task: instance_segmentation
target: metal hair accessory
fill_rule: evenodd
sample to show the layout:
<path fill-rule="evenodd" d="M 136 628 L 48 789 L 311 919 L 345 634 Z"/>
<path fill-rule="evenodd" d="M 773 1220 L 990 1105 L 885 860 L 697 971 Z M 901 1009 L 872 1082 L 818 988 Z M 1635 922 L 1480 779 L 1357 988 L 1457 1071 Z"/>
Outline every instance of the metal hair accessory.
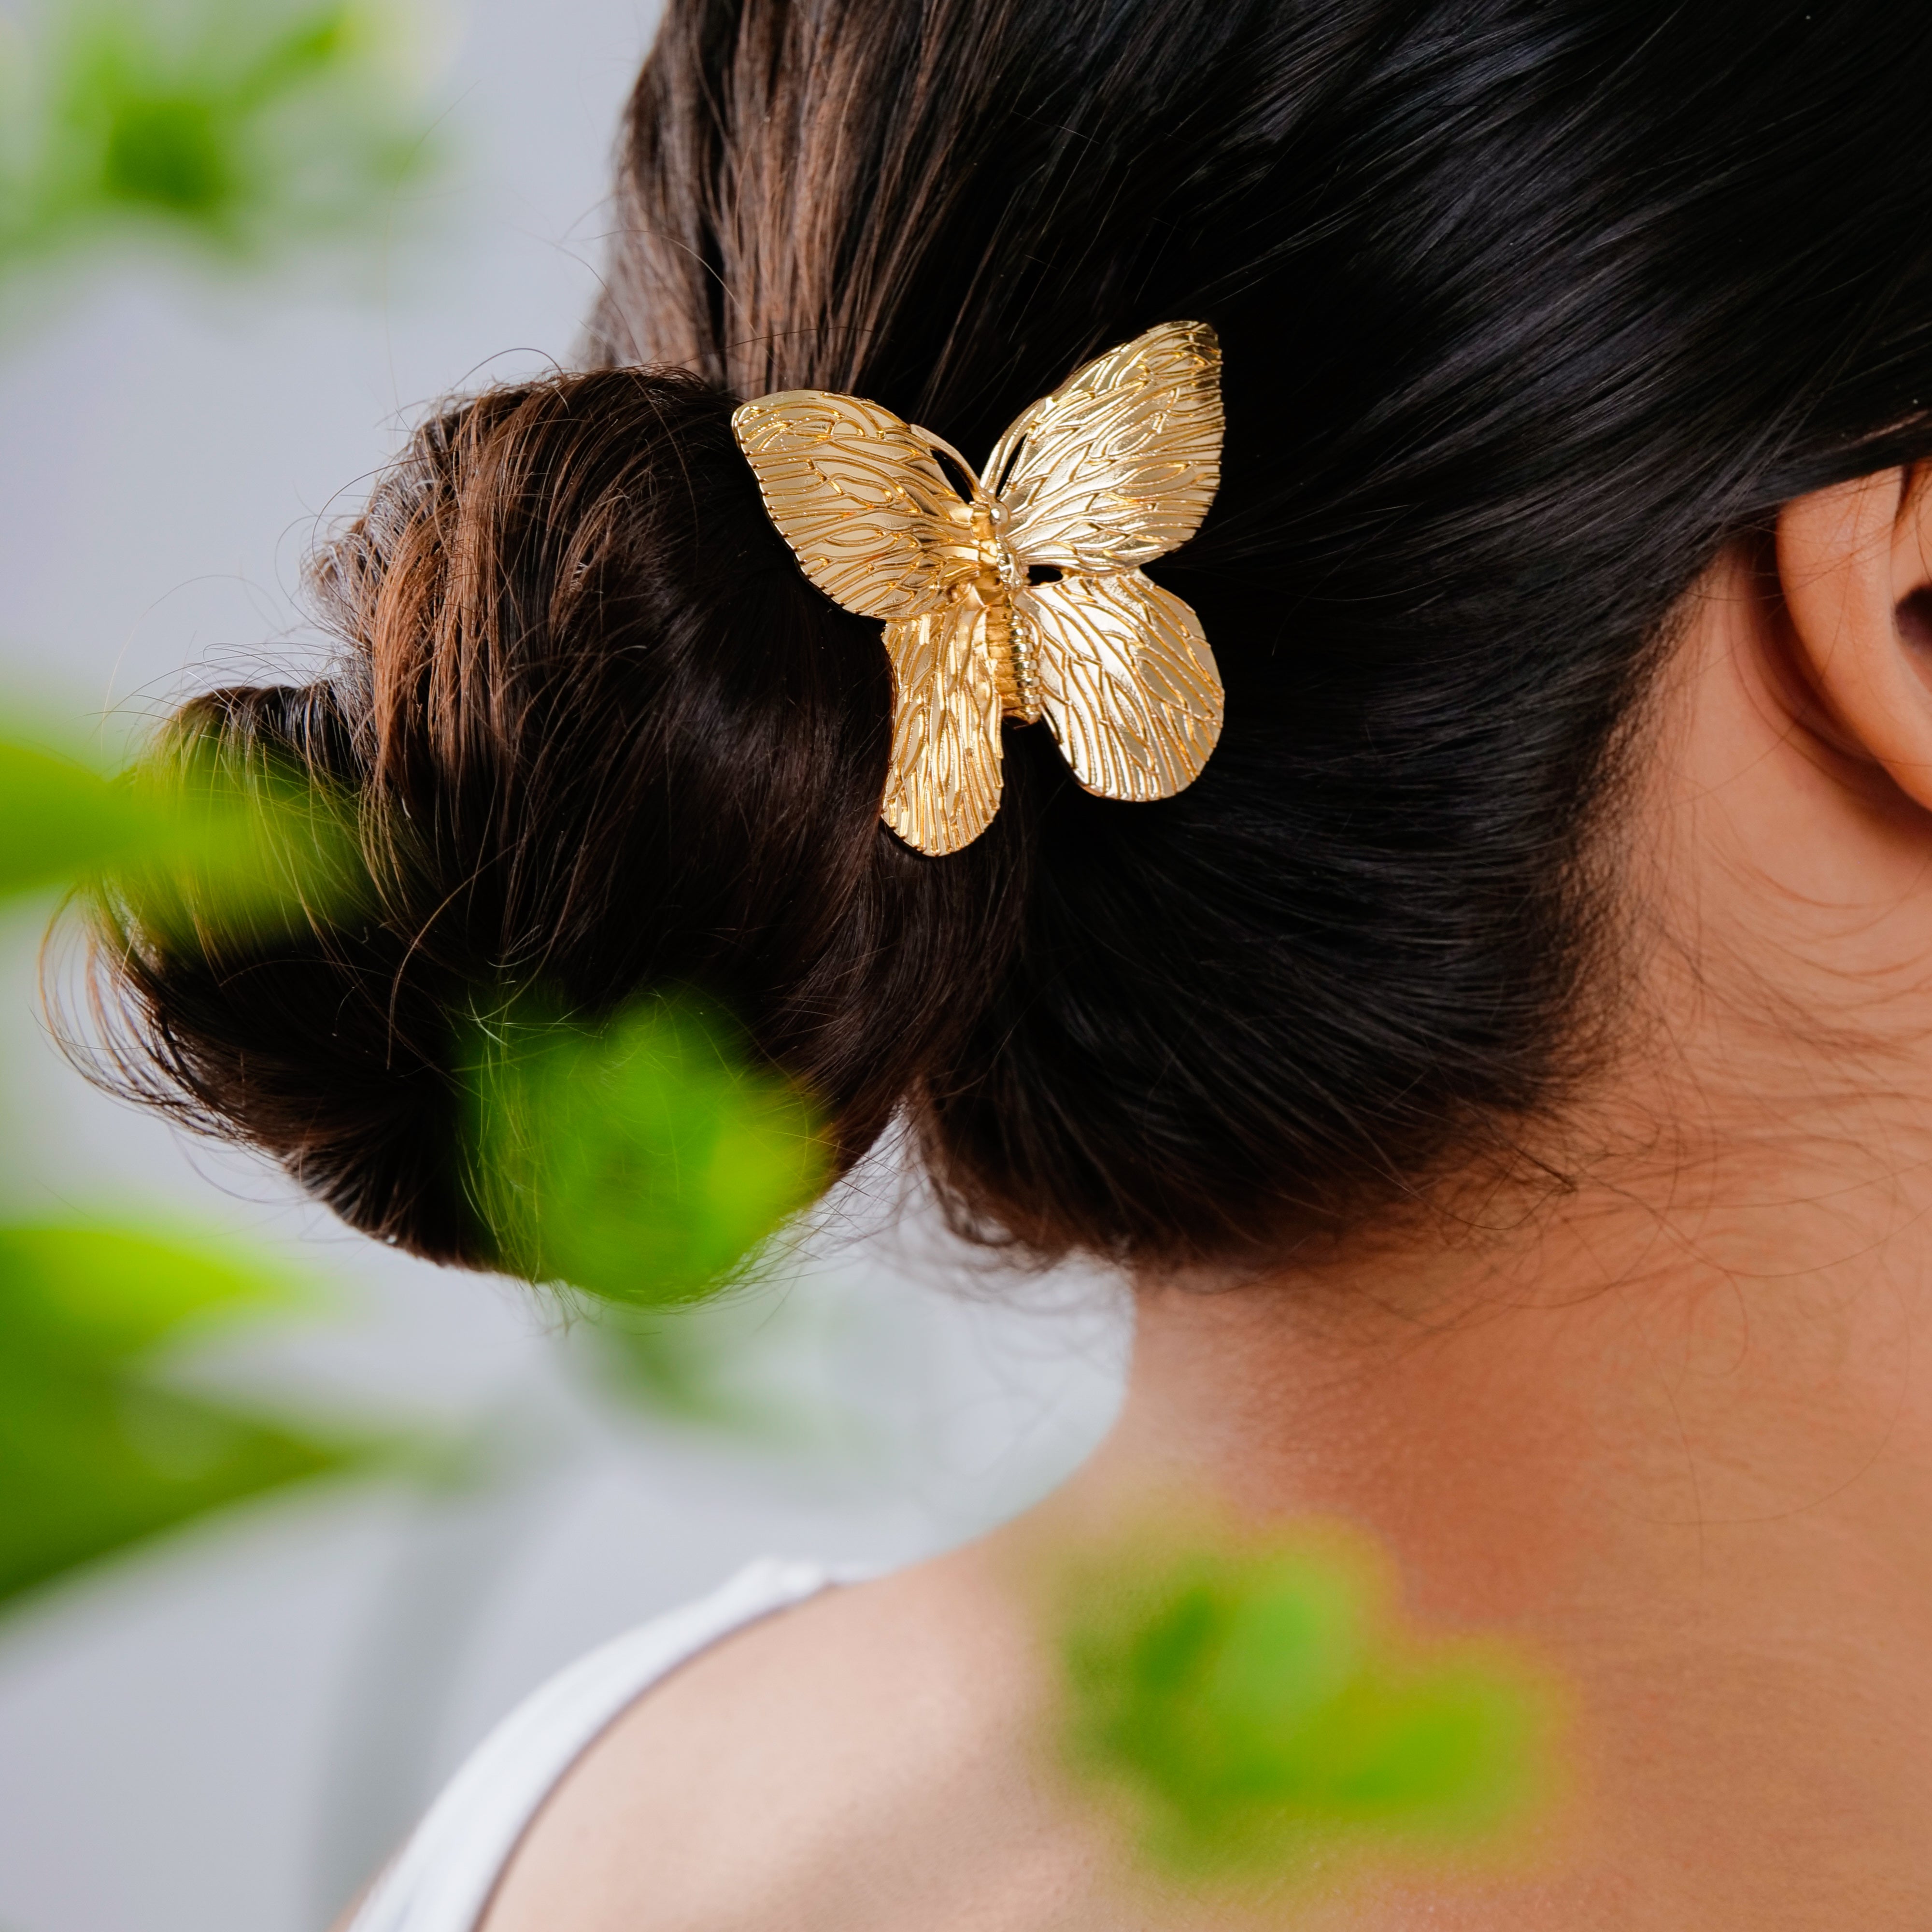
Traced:
<path fill-rule="evenodd" d="M 980 475 L 944 440 L 864 399 L 813 389 L 779 392 L 746 403 L 732 416 L 733 430 L 758 481 L 766 511 L 813 584 L 849 611 L 882 620 L 895 686 L 892 754 L 881 816 L 904 842 L 933 856 L 964 848 L 992 823 L 1002 793 L 1002 721 L 1046 722 L 1082 786 L 1108 798 L 1144 802 L 1172 796 L 1199 775 L 1220 735 L 1224 697 L 1214 658 L 1193 610 L 1138 570 L 1192 536 L 1215 496 L 1223 432 L 1218 341 L 1205 323 L 1162 324 L 1088 364 L 1011 424 Z M 964 499 L 940 467 L 943 456 L 968 486 Z"/>

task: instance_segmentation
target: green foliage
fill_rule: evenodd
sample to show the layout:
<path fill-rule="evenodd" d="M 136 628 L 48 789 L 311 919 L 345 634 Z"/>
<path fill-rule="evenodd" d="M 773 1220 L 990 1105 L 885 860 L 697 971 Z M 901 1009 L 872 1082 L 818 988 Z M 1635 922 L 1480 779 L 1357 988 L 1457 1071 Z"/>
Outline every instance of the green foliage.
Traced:
<path fill-rule="evenodd" d="M 286 1311 L 295 1298 L 286 1282 L 234 1251 L 124 1229 L 0 1224 L 0 1600 L 217 1507 L 344 1466 L 364 1454 L 346 1438 L 171 1386 L 171 1359 L 190 1341 Z M 195 753 L 112 778 L 43 744 L 0 740 L 0 901 L 116 877 L 118 891 L 138 880 L 151 926 L 212 917 L 258 930 L 338 904 L 352 868 L 352 826 L 335 802 L 283 774 Z"/>
<path fill-rule="evenodd" d="M 152 847 L 155 829 L 128 786 L 116 784 L 80 762 L 33 745 L 0 741 L 0 896 L 10 896 L 56 886 Z"/>
<path fill-rule="evenodd" d="M 1346 1546 L 1184 1548 L 1161 1540 L 1136 1549 L 1084 1579 L 1064 1631 L 1070 1760 L 1081 1777 L 1126 1806 L 1139 1846 L 1154 1865 L 1186 1880 L 1288 1880 L 1347 1851 L 1438 1856 L 1480 1846 L 1524 1817 L 1546 1782 L 1547 1696 L 1531 1671 L 1492 1648 L 1402 1643 L 1380 1613 L 1372 1568 Z"/>
<path fill-rule="evenodd" d="M 138 900 L 144 921 L 163 936 L 176 936 L 194 922 L 215 917 L 230 928 L 276 930 L 342 910 L 366 889 L 351 802 L 290 772 L 241 761 L 204 745 L 111 778 L 78 758 L 30 742 L 0 739 L 0 900 L 68 884 L 98 883 L 111 876 L 116 893 Z"/>
<path fill-rule="evenodd" d="M 77 6 L 52 5 L 38 46 L 8 50 L 8 136 L 0 157 L 0 266 L 59 254 L 134 226 L 190 238 L 221 254 L 244 259 L 377 220 L 397 187 L 431 164 L 431 145 L 410 104 L 400 26 L 406 11 L 356 0 L 83 0 Z"/>
<path fill-rule="evenodd" d="M 21 272 L 134 234 L 188 242 L 207 260 L 257 263 L 304 243 L 380 226 L 401 186 L 436 158 L 412 97 L 406 36 L 419 8 L 392 0 L 42 0 L 31 41 L 0 16 L 0 283 L 10 292 Z M 128 1231 L 0 1225 L 0 1600 L 220 1505 L 345 1466 L 364 1452 L 301 1422 L 187 1393 L 168 1378 L 171 1358 L 191 1340 L 285 1308 L 286 1285 L 233 1252 Z M 216 748 L 112 777 L 57 749 L 18 740 L 0 742 L 0 902 L 98 886 L 134 920 L 145 941 L 169 943 L 194 930 L 250 937 L 350 910 L 366 886 L 352 806 L 288 773 L 238 764 Z"/>
<path fill-rule="evenodd" d="M 516 1011 L 475 1030 L 472 1068 L 476 1183 L 511 1264 L 534 1279 L 571 1282 L 613 1304 L 600 1334 L 609 1388 L 673 1421 L 769 1435 L 788 1419 L 738 1368 L 747 1321 L 683 1328 L 653 1313 L 704 1298 L 820 1184 L 824 1154 L 806 1107 L 782 1079 L 748 1071 L 719 1025 L 689 1003 L 652 1001 L 594 1030 Z M 0 1598 L 220 1504 L 344 1466 L 352 1452 L 305 1427 L 180 1393 L 159 1374 L 164 1357 L 217 1316 L 230 1322 L 274 1312 L 287 1298 L 271 1280 L 228 1256 L 137 1235 L 0 1227 Z M 117 776 L 44 742 L 0 740 L 0 902 L 79 886 L 99 892 L 138 945 L 248 943 L 287 926 L 338 920 L 370 890 L 352 800 L 206 734 L 166 748 Z"/>
<path fill-rule="evenodd" d="M 826 1150 L 804 1100 L 788 1082 L 749 1066 L 718 1020 L 688 1000 L 644 1000 L 599 1028 L 534 1017 L 522 1006 L 478 1025 L 472 1071 L 474 1186 L 507 1264 L 532 1280 L 562 1282 L 613 1301 L 662 1308 L 704 1300 L 728 1280 L 743 1256 L 815 1195 L 826 1173 Z"/>
<path fill-rule="evenodd" d="M 0 1227 L 0 1600 L 219 1506 L 348 1466 L 366 1453 L 349 1442 L 170 1385 L 170 1358 L 185 1344 L 288 1309 L 296 1298 L 289 1285 L 254 1260 L 224 1249 L 181 1244 L 140 1231 L 48 1226 Z"/>
<path fill-rule="evenodd" d="M 111 898 L 137 909 L 140 922 L 155 938 L 178 942 L 196 930 L 238 942 L 341 920 L 368 900 L 372 888 L 361 847 L 354 797 L 300 770 L 203 739 L 139 765 L 122 780 L 147 830 L 146 842 L 114 864 L 104 883 Z"/>

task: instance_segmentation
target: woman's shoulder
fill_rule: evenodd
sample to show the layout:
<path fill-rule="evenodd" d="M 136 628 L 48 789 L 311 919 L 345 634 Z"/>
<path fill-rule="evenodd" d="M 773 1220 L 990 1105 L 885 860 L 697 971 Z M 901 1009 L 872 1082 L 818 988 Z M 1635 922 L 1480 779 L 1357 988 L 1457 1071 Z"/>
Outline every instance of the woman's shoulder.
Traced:
<path fill-rule="evenodd" d="M 554 1786 L 504 1869 L 478 1932 L 1251 1932 L 1282 1922 L 1279 1900 L 1176 1892 L 1138 1869 L 1116 1833 L 1063 1781 L 1054 1748 L 1054 1682 L 1037 1613 L 997 1539 L 905 1570 L 817 1593 L 736 1626 L 679 1663 L 622 1711 Z M 1296 1922 L 1329 1932 L 1498 1932 L 1506 1926 L 1612 1923 L 1572 1910 L 1548 1913 L 1512 1888 L 1360 1885 L 1302 1874 L 1292 1887 Z M 692 1622 L 718 1623 L 718 1612 L 700 1605 Z"/>
<path fill-rule="evenodd" d="M 830 1590 L 734 1630 L 674 1670 L 625 1711 L 565 1775 L 525 1834 L 497 1888 L 483 1932 L 634 1932 L 640 1924 L 698 1932 L 712 1927 L 838 1928 L 1061 1924 L 1094 1856 L 1088 1832 L 1055 1794 L 1040 1738 L 1046 1685 L 1029 1621 L 981 1557 L 967 1551 L 876 1580 Z"/>

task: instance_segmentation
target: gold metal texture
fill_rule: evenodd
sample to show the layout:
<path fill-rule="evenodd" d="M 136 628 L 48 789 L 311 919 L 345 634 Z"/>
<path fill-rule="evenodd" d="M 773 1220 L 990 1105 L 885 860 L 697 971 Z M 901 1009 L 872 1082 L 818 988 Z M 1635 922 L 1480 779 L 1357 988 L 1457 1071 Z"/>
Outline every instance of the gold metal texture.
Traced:
<path fill-rule="evenodd" d="M 985 634 L 988 613 L 982 606 L 965 602 L 921 617 L 887 622 L 884 638 L 893 671 L 894 703 L 892 746 L 881 816 L 902 840 L 928 856 L 943 856 L 972 842 L 990 824 L 998 808 L 1002 788 L 1001 701 Z"/>
<path fill-rule="evenodd" d="M 904 842 L 932 856 L 959 850 L 980 835 L 997 812 L 1002 786 L 1000 722 L 1046 720 L 1080 784 L 1108 798 L 1144 802 L 1172 796 L 1198 777 L 1220 736 L 1224 707 L 1218 670 L 1195 612 L 1136 568 L 1186 542 L 1199 526 L 1217 488 L 1222 427 L 1218 344 L 1205 323 L 1165 323 L 1088 364 L 1010 426 L 978 478 L 950 445 L 872 402 L 820 391 L 784 392 L 743 404 L 731 420 L 770 516 L 814 584 L 848 610 L 883 620 L 894 682 L 893 746 L 881 816 Z M 969 494 L 962 499 L 940 467 L 942 456 L 956 465 Z M 1060 574 L 1034 583 L 1034 569 Z"/>
<path fill-rule="evenodd" d="M 889 620 L 922 616 L 945 608 L 950 592 L 979 569 L 969 508 L 946 479 L 930 448 L 891 412 L 858 398 L 812 390 L 776 394 L 744 404 L 733 414 L 733 430 L 757 475 L 766 509 L 812 583 L 836 602 L 859 614 Z"/>
<path fill-rule="evenodd" d="M 1215 663 L 1196 613 L 1186 602 L 1134 571 L 1108 575 L 1070 575 L 1018 592 L 1016 602 L 1034 632 L 1034 664 L 1042 710 L 1078 782 L 1088 791 L 1117 800 L 1148 802 L 1174 795 L 1198 776 L 1219 738 L 1223 715 L 1222 691 Z"/>
<path fill-rule="evenodd" d="M 1005 509 L 1005 539 L 1024 566 L 1103 574 L 1139 566 L 1180 546 L 1196 532 L 1217 491 L 1223 433 L 1218 342 L 1205 323 L 1166 323 L 1085 365 L 1058 390 L 1033 404 L 1003 435 L 982 474 L 982 488 Z"/>

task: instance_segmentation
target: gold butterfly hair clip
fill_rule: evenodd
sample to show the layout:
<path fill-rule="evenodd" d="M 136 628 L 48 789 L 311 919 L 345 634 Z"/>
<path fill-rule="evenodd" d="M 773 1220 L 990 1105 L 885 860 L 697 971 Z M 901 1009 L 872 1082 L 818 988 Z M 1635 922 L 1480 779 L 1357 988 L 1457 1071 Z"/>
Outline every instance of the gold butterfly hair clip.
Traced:
<path fill-rule="evenodd" d="M 1147 802 L 1174 796 L 1198 776 L 1219 738 L 1224 709 L 1220 674 L 1195 611 L 1137 568 L 1183 544 L 1199 527 L 1217 489 L 1223 428 L 1218 340 L 1205 323 L 1170 322 L 1092 361 L 1011 424 L 979 475 L 950 443 L 865 399 L 813 389 L 778 392 L 743 404 L 732 416 L 733 432 L 756 475 L 766 511 L 812 583 L 848 610 L 883 620 L 894 691 L 892 757 L 880 815 L 905 843 L 932 856 L 961 850 L 984 832 L 998 809 L 1002 787 L 1002 723 L 1046 721 L 1082 786 L 1107 798 Z M 940 458 L 952 463 L 968 487 L 964 497 L 948 482 Z"/>

